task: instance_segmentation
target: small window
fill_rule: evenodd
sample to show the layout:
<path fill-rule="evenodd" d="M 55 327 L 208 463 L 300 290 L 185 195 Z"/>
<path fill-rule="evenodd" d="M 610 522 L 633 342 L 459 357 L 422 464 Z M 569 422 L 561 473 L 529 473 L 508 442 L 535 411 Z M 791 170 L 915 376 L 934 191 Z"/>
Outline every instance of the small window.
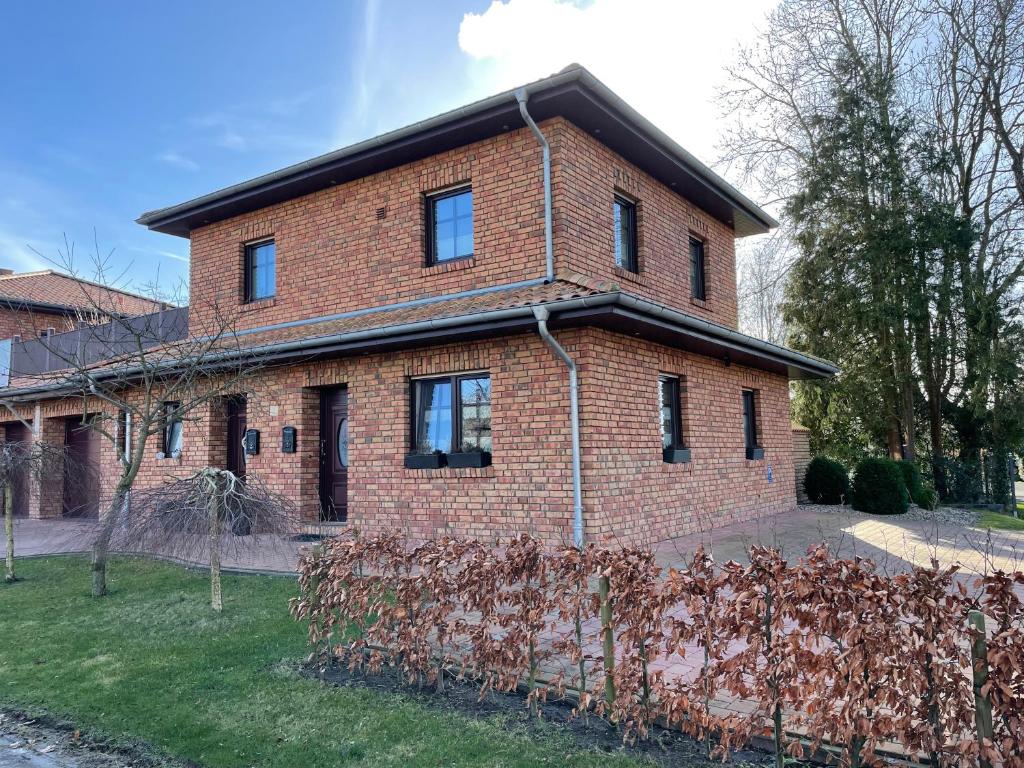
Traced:
<path fill-rule="evenodd" d="M 758 421 L 757 416 L 757 393 L 753 390 L 743 390 L 742 395 L 744 432 L 746 459 L 761 459 L 764 455 L 763 449 L 759 445 Z"/>
<path fill-rule="evenodd" d="M 183 441 L 183 427 L 180 410 L 180 403 L 168 401 L 163 404 L 163 411 L 162 450 L 166 458 L 177 458 L 181 453 Z"/>
<path fill-rule="evenodd" d="M 276 246 L 273 240 L 245 245 L 245 302 L 257 301 L 275 296 L 276 290 Z"/>
<path fill-rule="evenodd" d="M 615 261 L 616 265 L 631 272 L 638 273 L 636 217 L 636 204 L 616 194 L 613 204 L 615 248 Z"/>
<path fill-rule="evenodd" d="M 132 442 L 132 415 L 130 411 L 122 409 L 118 412 L 117 429 L 117 444 L 119 453 L 123 461 L 127 462 L 131 460 Z"/>
<path fill-rule="evenodd" d="M 485 374 L 468 374 L 460 376 L 413 380 L 413 425 L 412 450 L 414 454 L 491 453 L 491 396 L 490 377 Z"/>
<path fill-rule="evenodd" d="M 474 247 L 473 242 L 473 205 L 472 190 L 467 187 L 427 197 L 428 245 L 427 264 L 436 264 L 472 256 Z"/>
<path fill-rule="evenodd" d="M 683 432 L 683 399 L 684 387 L 679 377 L 663 375 L 659 377 L 660 397 L 660 414 L 663 457 L 667 463 L 684 463 L 690 461 L 690 453 L 685 443 Z"/>
<path fill-rule="evenodd" d="M 691 289 L 692 297 L 701 301 L 706 300 L 706 278 L 705 243 L 692 235 L 689 239 L 689 244 L 691 267 Z"/>

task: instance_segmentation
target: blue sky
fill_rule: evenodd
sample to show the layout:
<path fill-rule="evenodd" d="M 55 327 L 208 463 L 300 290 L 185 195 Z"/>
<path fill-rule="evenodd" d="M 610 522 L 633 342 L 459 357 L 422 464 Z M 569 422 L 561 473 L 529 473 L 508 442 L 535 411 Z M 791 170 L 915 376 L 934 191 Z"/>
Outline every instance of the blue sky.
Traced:
<path fill-rule="evenodd" d="M 736 3 L 727 12 L 684 0 L 437 0 L 405 3 L 394 0 L 322 0 L 284 3 L 279 0 L 73 3 L 38 0 L 0 5 L 0 197 L 0 266 L 23 270 L 51 266 L 65 237 L 75 243 L 77 271 L 90 277 L 94 229 L 103 254 L 112 250 L 110 274 L 137 287 L 158 280 L 166 289 L 188 276 L 188 241 L 147 231 L 133 222 L 144 211 L 173 204 L 448 109 L 580 61 L 699 156 L 712 161 L 710 77 L 693 78 L 676 44 L 681 28 L 714 45 L 689 53 L 704 71 L 736 43 Z M 759 17 L 772 0 L 739 0 L 738 5 Z M 679 75 L 652 82 L 651 74 L 668 66 L 678 65 Z"/>

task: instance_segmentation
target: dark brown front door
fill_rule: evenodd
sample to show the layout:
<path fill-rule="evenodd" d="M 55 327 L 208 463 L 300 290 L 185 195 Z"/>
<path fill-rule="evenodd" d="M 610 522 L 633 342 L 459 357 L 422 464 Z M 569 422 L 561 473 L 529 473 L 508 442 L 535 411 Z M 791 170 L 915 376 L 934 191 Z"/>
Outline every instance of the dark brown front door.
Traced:
<path fill-rule="evenodd" d="M 65 427 L 65 444 L 67 451 L 67 458 L 64 474 L 63 512 L 65 517 L 98 518 L 99 502 L 99 484 L 98 480 L 99 452 L 98 434 L 83 425 L 78 417 L 66 420 Z"/>
<path fill-rule="evenodd" d="M 321 397 L 320 441 L 320 487 L 321 519 L 330 522 L 343 522 L 347 520 L 348 419 L 348 403 L 347 388 L 322 390 Z"/>
<path fill-rule="evenodd" d="M 28 501 L 29 479 L 23 471 L 13 478 L 12 487 L 12 504 L 14 516 L 19 517 L 28 516 Z M 23 423 L 6 424 L 5 431 L 5 440 L 9 443 L 27 443 L 29 436 L 29 430 Z"/>
<path fill-rule="evenodd" d="M 247 403 L 244 397 L 230 398 L 226 404 L 227 436 L 227 446 L 226 469 L 240 478 L 244 478 L 246 473 L 246 460 L 243 445 L 243 441 L 247 426 Z"/>

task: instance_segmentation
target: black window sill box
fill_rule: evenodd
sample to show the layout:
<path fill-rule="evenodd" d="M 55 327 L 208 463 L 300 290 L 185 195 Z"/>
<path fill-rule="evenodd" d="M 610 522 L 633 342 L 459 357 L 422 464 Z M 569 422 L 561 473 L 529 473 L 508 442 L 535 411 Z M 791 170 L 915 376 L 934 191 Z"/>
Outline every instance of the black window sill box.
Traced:
<path fill-rule="evenodd" d="M 679 464 L 690 463 L 691 459 L 691 451 L 687 448 L 665 448 L 663 451 L 663 459 L 665 463 L 674 464 Z"/>
<path fill-rule="evenodd" d="M 454 468 L 483 468 L 491 465 L 491 452 L 476 452 L 452 453 L 447 455 L 447 466 Z"/>
<path fill-rule="evenodd" d="M 404 466 L 409 469 L 437 469 L 446 466 L 446 454 L 409 454 L 405 456 Z"/>
<path fill-rule="evenodd" d="M 764 449 L 759 447 L 757 448 L 747 448 L 746 455 L 747 460 L 760 460 L 764 459 Z"/>

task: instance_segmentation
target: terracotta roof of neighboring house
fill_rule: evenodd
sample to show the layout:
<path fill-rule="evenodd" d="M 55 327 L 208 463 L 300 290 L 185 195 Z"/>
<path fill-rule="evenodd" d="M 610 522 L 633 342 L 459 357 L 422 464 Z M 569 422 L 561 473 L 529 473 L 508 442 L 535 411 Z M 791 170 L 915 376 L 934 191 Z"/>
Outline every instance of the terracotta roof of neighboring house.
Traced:
<path fill-rule="evenodd" d="M 7 306 L 23 307 L 30 309 L 71 312 L 76 311 L 92 311 L 98 308 L 110 314 L 127 315 L 140 315 L 159 311 L 168 305 L 138 295 L 48 269 L 40 271 L 6 274 L 0 274 L 0 308 Z"/>

